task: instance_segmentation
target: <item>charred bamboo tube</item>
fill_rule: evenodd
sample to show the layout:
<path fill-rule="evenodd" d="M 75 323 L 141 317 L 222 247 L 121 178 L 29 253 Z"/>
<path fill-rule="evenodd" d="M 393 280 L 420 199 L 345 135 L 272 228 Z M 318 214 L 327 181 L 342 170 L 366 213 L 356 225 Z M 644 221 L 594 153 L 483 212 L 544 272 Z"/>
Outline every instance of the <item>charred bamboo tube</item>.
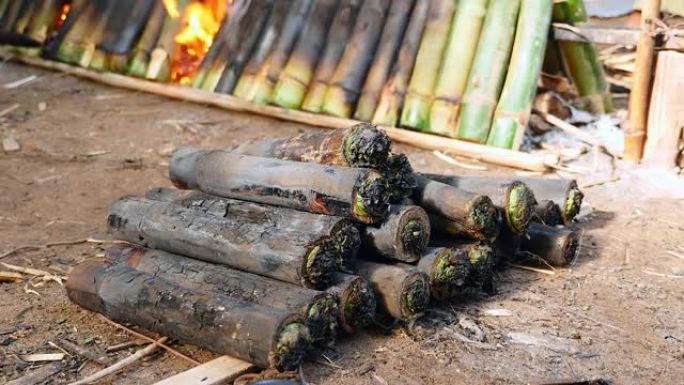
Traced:
<path fill-rule="evenodd" d="M 144 30 L 132 52 L 127 71 L 130 75 L 142 78 L 146 77 L 150 60 L 151 53 L 155 47 L 160 36 L 167 16 L 165 7 L 163 1 L 156 1 L 154 6 L 147 20 Z"/>
<path fill-rule="evenodd" d="M 407 156 L 403 154 L 391 154 L 387 160 L 387 165 L 383 172 L 384 175 L 387 180 L 390 187 L 390 200 L 392 203 L 396 203 L 408 198 L 412 195 L 413 191 L 417 184 L 415 174 Z"/>
<path fill-rule="evenodd" d="M 68 297 L 73 302 L 89 310 L 100 313 L 116 321 L 132 323 L 184 342 L 197 345 L 220 354 L 226 354 L 249 361 L 260 367 L 274 367 L 279 370 L 293 370 L 299 366 L 310 344 L 309 332 L 301 316 L 293 312 L 278 310 L 248 302 L 231 296 L 202 293 L 180 287 L 160 278 L 153 277 L 120 264 L 110 265 L 94 261 L 86 261 L 77 266 L 72 272 L 66 285 Z"/>
<path fill-rule="evenodd" d="M 0 26 L 5 32 L 13 32 L 19 34 L 23 34 L 30 21 L 33 12 L 37 5 L 37 0 L 13 0 L 11 4 L 9 4 L 6 17 L 2 22 Z"/>
<path fill-rule="evenodd" d="M 581 42 L 559 41 L 558 43 L 569 75 L 579 94 L 583 99 L 583 104 L 593 113 L 607 113 L 612 112 L 613 108 L 612 98 L 602 64 L 600 62 L 594 46 L 590 43 Z M 553 14 L 553 21 L 572 25 L 585 22 L 588 20 L 583 0 L 564 0 L 554 3 Z"/>
<path fill-rule="evenodd" d="M 393 0 L 391 3 L 378 45 L 375 57 L 369 70 L 354 113 L 354 119 L 364 121 L 371 121 L 382 89 L 387 80 L 391 68 L 397 56 L 411 12 L 413 6 L 414 0 Z"/>
<path fill-rule="evenodd" d="M 429 248 L 420 259 L 417 266 L 419 270 L 428 275 L 431 287 L 430 292 L 433 299 L 441 301 L 450 299 L 456 297 L 463 289 L 469 277 L 471 266 L 470 260 L 466 250 L 446 247 L 438 247 L 434 248 Z"/>
<path fill-rule="evenodd" d="M 428 244 L 430 237 L 430 224 L 426 211 L 417 206 L 400 206 L 392 205 L 387 219 L 377 227 L 366 227 L 364 241 L 367 250 L 371 250 L 380 256 L 389 259 L 410 263 L 418 261 Z"/>
<path fill-rule="evenodd" d="M 352 28 L 357 17 L 362 0 L 341 0 L 327 35 L 325 48 L 315 70 L 312 81 L 309 85 L 301 108 L 306 111 L 317 113 L 321 112 L 322 107 L 328 84 L 335 72 L 352 32 Z"/>
<path fill-rule="evenodd" d="M 290 109 L 300 109 L 305 96 L 306 90 L 312 79 L 321 52 L 324 48 L 327 31 L 338 4 L 338 0 L 320 0 L 314 2 L 312 9 L 308 16 L 298 41 L 281 74 L 273 93 L 273 103 L 282 107 Z"/>
<path fill-rule="evenodd" d="M 108 250 L 107 259 L 169 282 L 193 291 L 206 291 L 273 308 L 298 313 L 305 317 L 314 344 L 319 346 L 333 344 L 338 331 L 338 306 L 336 297 L 329 293 L 312 290 L 222 266 L 196 260 L 182 256 L 161 251 L 127 246 L 114 246 Z"/>
<path fill-rule="evenodd" d="M 430 296 L 430 285 L 428 276 L 412 266 L 402 264 L 390 265 L 363 261 L 358 264 L 357 268 L 358 274 L 368 280 L 373 288 L 378 300 L 379 309 L 398 320 L 406 320 L 423 312 L 428 307 Z"/>
<path fill-rule="evenodd" d="M 224 151 L 206 151 L 190 148 L 184 148 L 177 151 L 172 158 L 170 168 L 171 179 L 178 188 L 197 188 L 209 194 L 292 208 L 313 213 L 350 217 L 367 224 L 378 223 L 384 219 L 389 209 L 388 183 L 380 174 L 373 170 L 319 165 L 234 154 Z"/>
<path fill-rule="evenodd" d="M 165 202 L 152 201 L 143 198 L 127 197 L 114 202 L 110 207 L 108 221 L 110 233 L 120 239 L 139 244 L 143 246 L 194 257 L 209 262 L 223 264 L 233 268 L 295 284 L 311 288 L 325 287 L 336 270 L 334 255 L 337 251 L 327 240 L 325 236 L 303 233 L 294 229 L 275 228 L 271 223 L 263 223 L 256 220 L 249 222 L 243 219 L 231 218 L 223 218 L 180 210 Z"/>
<path fill-rule="evenodd" d="M 495 240 L 499 232 L 499 226 L 500 222 L 498 210 L 489 197 L 479 194 L 470 192 L 442 183 L 430 180 L 422 176 L 417 176 L 417 186 L 412 197 L 416 204 L 424 208 L 430 214 L 431 232 L 475 239 L 488 242 Z"/>
<path fill-rule="evenodd" d="M 285 66 L 299 36 L 302 31 L 302 27 L 310 11 L 313 0 L 294 0 L 288 11 L 284 24 L 273 49 L 256 74 L 250 88 L 247 92 L 246 99 L 257 104 L 266 104 L 271 102 L 273 91 L 282 71 Z"/>
<path fill-rule="evenodd" d="M 580 210 L 584 195 L 580 190 L 575 180 L 546 179 L 540 178 L 520 178 L 500 177 L 486 176 L 488 177 L 472 176 L 440 176 L 434 175 L 438 180 L 459 186 L 464 185 L 470 185 L 475 186 L 488 184 L 496 186 L 510 184 L 516 181 L 522 182 L 533 191 L 535 197 L 538 202 L 552 201 L 557 202 L 560 207 L 563 219 L 567 223 L 573 220 Z"/>
<path fill-rule="evenodd" d="M 441 59 L 446 45 L 450 27 L 454 12 L 456 2 L 452 0 L 431 0 L 429 14 L 411 78 L 405 100 L 401 116 L 400 126 L 418 129 L 427 129 L 429 125 L 429 119 L 430 107 L 432 103 Z"/>
<path fill-rule="evenodd" d="M 100 11 L 96 15 L 96 21 L 93 25 L 92 29 L 86 32 L 86 36 L 81 37 L 79 44 L 82 50 L 82 54 L 78 61 L 78 65 L 85 68 L 89 68 L 95 58 L 96 66 L 101 68 L 105 66 L 106 58 L 103 52 L 97 52 L 96 48 L 98 43 L 104 38 L 107 22 L 112 15 L 118 8 L 117 4 L 113 1 L 103 1 Z"/>
<path fill-rule="evenodd" d="M 284 11 L 274 11 L 274 0 L 254 0 L 250 5 L 245 15 L 240 21 L 237 30 L 235 43 L 228 44 L 223 61 L 223 69 L 215 89 L 216 92 L 229 94 L 233 93 L 246 65 L 251 61 L 260 63 L 268 52 L 266 48 L 270 49 L 270 43 L 274 40 L 273 32 L 267 33 L 272 25 L 271 20 L 274 13 L 277 15 Z M 290 4 L 286 1 L 278 1 L 279 7 Z"/>
<path fill-rule="evenodd" d="M 536 208 L 533 216 L 532 221 L 550 226 L 555 226 L 563 224 L 563 215 L 560 207 L 555 202 L 550 200 L 546 200 L 539 203 Z"/>
<path fill-rule="evenodd" d="M 59 50 L 66 38 L 72 34 L 72 30 L 80 23 L 82 16 L 87 17 L 92 14 L 92 9 L 94 6 L 94 2 L 87 0 L 73 0 L 69 5 L 69 10 L 64 21 L 56 32 L 54 36 L 49 39 L 46 43 L 43 50 L 43 56 L 52 59 L 58 59 L 58 54 Z"/>
<path fill-rule="evenodd" d="M 0 21 L 2 21 L 4 26 L 5 17 L 5 14 L 7 10 L 9 4 L 9 0 L 0 0 Z"/>
<path fill-rule="evenodd" d="M 471 269 L 469 277 L 466 285 L 477 288 L 481 288 L 487 291 L 493 287 L 494 270 L 496 262 L 496 257 L 495 250 L 490 246 L 477 243 L 465 244 L 453 246 L 454 250 L 464 250 L 470 262 Z"/>
<path fill-rule="evenodd" d="M 487 142 L 488 145 L 516 150 L 520 149 L 531 114 L 532 105 L 536 92 L 545 54 L 553 5 L 549 0 L 522 0 L 521 9 L 516 29 L 516 34 L 509 68 L 501 96 L 497 105 Z"/>
<path fill-rule="evenodd" d="M 145 78 L 153 80 L 166 81 L 170 79 L 171 73 L 172 58 L 176 45 L 175 38 L 182 26 L 184 13 L 188 4 L 188 0 L 176 0 L 176 7 L 178 11 L 178 15 L 173 15 L 167 12 L 154 48 L 150 54 L 150 60 Z"/>
<path fill-rule="evenodd" d="M 429 131 L 434 133 L 451 137 L 457 137 L 456 127 L 460 103 L 464 93 L 483 23 L 486 13 L 488 0 L 459 1 L 456 9 L 438 76 L 434 93 L 435 99 L 430 108 Z"/>
<path fill-rule="evenodd" d="M 520 7 L 520 0 L 490 0 L 484 23 L 461 107 L 457 126 L 458 138 L 479 143 L 483 143 L 487 140 L 497 102 L 499 98 L 508 68 L 515 34 L 516 24 Z"/>
<path fill-rule="evenodd" d="M 375 126 L 365 123 L 361 123 L 350 127 L 328 131 L 319 131 L 311 133 L 302 134 L 287 138 L 248 141 L 229 150 L 234 153 L 246 155 L 257 156 L 346 167 L 352 167 L 382 169 L 387 161 L 391 147 L 391 141 L 384 131 L 378 130 Z"/>
<path fill-rule="evenodd" d="M 579 232 L 569 229 L 549 226 L 533 223 L 527 233 L 527 237 L 522 237 L 520 245 L 520 250 L 523 254 L 528 253 L 540 258 L 548 264 L 552 266 L 566 266 L 575 260 L 579 247 Z"/>
<path fill-rule="evenodd" d="M 236 84 L 233 94 L 242 99 L 249 100 L 257 76 L 260 69 L 268 60 L 271 54 L 276 48 L 279 38 L 284 31 L 284 27 L 287 23 L 287 18 L 290 14 L 289 10 L 293 8 L 294 4 L 297 0 L 281 0 L 275 1 L 273 9 L 265 23 L 264 30 L 260 39 L 246 65 L 242 71 Z"/>
<path fill-rule="evenodd" d="M 365 0 L 357 17 L 352 34 L 327 88 L 325 94 L 322 107 L 322 112 L 330 115 L 347 118 L 351 117 L 362 87 L 365 78 L 374 56 L 381 35 L 385 17 L 391 0 Z"/>
<path fill-rule="evenodd" d="M 44 0 L 37 4 L 31 17 L 31 20 L 24 33 L 37 41 L 42 42 L 46 41 L 48 34 L 53 27 L 61 11 L 61 0 Z"/>
<path fill-rule="evenodd" d="M 524 183 L 516 180 L 508 181 L 503 181 L 493 180 L 488 177 L 455 176 L 455 175 L 448 176 L 435 174 L 425 174 L 425 177 L 469 192 L 487 195 L 503 212 L 503 217 L 509 229 L 515 234 L 521 234 L 525 232 L 533 216 L 537 203 L 534 192 Z"/>
<path fill-rule="evenodd" d="M 350 269 L 357 255 L 361 242 L 360 232 L 351 219 L 339 217 L 313 214 L 290 209 L 218 197 L 190 190 L 182 190 L 160 187 L 148 191 L 145 196 L 148 199 L 167 202 L 171 202 L 174 208 L 212 215 L 221 218 L 229 218 L 251 222 L 256 218 L 263 223 L 270 223 L 271 227 L 298 231 L 307 234 L 319 234 L 328 238 L 329 246 L 336 250 L 332 255 L 339 269 L 345 271 Z"/>
<path fill-rule="evenodd" d="M 337 296 L 339 301 L 339 312 L 340 316 L 339 321 L 340 325 L 345 332 L 350 334 L 356 332 L 373 320 L 375 316 L 377 303 L 376 297 L 370 284 L 364 278 L 354 275 L 338 273 L 334 276 L 332 284 L 326 291 Z"/>
<path fill-rule="evenodd" d="M 109 17 L 104 35 L 102 39 L 98 44 L 98 48 L 109 54 L 115 54 L 122 55 L 130 53 L 136 42 L 143 32 L 150 15 L 157 0 L 118 0 L 114 11 Z"/>
<path fill-rule="evenodd" d="M 97 23 L 99 19 L 98 14 L 103 11 L 102 2 L 94 1 L 88 1 L 81 3 L 75 3 L 82 9 L 75 8 L 71 10 L 64 27 L 68 27 L 64 35 L 59 38 L 59 45 L 55 50 L 55 56 L 58 60 L 72 64 L 78 64 L 84 54 L 85 46 L 81 44 L 82 39 L 87 38 L 97 27 Z"/>
<path fill-rule="evenodd" d="M 380 95 L 372 120 L 373 123 L 392 127 L 397 126 L 399 119 L 399 115 L 404 103 L 404 99 L 419 47 L 426 21 L 429 8 L 429 1 L 416 1 L 415 5 L 396 60 Z"/>

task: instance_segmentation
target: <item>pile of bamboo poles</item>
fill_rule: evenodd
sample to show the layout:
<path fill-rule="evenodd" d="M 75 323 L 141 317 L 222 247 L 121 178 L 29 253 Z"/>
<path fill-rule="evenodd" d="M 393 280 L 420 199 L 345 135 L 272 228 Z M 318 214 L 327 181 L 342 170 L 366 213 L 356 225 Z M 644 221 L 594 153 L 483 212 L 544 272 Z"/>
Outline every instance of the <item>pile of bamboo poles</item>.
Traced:
<path fill-rule="evenodd" d="M 233 95 L 250 103 L 279 107 L 409 129 L 507 149 L 519 150 L 528 123 L 538 80 L 546 54 L 547 39 L 551 19 L 571 24 L 583 21 L 583 2 L 579 0 L 552 1 L 546 0 L 477 0 L 467 1 L 441 0 L 418 1 L 412 0 L 243 0 L 231 2 L 207 52 L 195 57 L 201 62 L 195 72 L 180 81 L 171 71 L 179 51 L 177 37 L 185 22 L 182 12 L 199 3 L 208 8 L 212 2 L 200 0 L 176 0 L 173 12 L 168 11 L 162 0 L 58 0 L 39 3 L 28 0 L 18 0 L 0 11 L 0 18 L 18 32 L 35 36 L 32 28 L 22 27 L 21 20 L 43 19 L 40 31 L 50 30 L 50 39 L 41 31 L 39 41 L 47 41 L 41 53 L 49 58 L 100 71 L 116 72 L 163 82 L 181 81 L 202 90 Z M 579 92 L 592 110 L 609 111 L 611 107 L 602 70 L 592 46 L 586 43 L 554 42 L 548 48 L 556 55 L 562 55 Z M 69 13 L 62 12 L 65 3 L 69 4 Z"/>
<path fill-rule="evenodd" d="M 575 231 L 557 226 L 573 221 L 584 198 L 574 182 L 535 179 L 523 180 L 421 174 L 415 173 L 405 155 L 391 153 L 392 143 L 384 133 L 368 123 L 352 127 L 285 138 L 250 141 L 231 148 L 208 150 L 184 147 L 173 154 L 168 171 L 176 188 L 154 188 L 142 196 L 126 196 L 111 204 L 107 222 L 111 236 L 126 243 L 111 247 L 104 260 L 86 261 L 73 270 L 66 287 L 70 299 L 77 304 L 120 322 L 131 323 L 209 350 L 247 360 L 259 366 L 287 370 L 296 369 L 311 347 L 330 346 L 339 334 L 353 334 L 377 318 L 408 321 L 424 313 L 431 303 L 465 300 L 478 290 L 494 290 L 495 268 L 522 255 L 551 266 L 564 266 L 575 258 L 579 239 Z"/>

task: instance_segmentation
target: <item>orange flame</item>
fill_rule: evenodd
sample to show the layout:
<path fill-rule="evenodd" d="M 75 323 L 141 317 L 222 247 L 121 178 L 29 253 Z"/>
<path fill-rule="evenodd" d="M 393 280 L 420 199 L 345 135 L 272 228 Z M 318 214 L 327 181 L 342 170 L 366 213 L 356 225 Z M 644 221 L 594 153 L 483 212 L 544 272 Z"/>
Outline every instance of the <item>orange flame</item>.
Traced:
<path fill-rule="evenodd" d="M 175 38 L 176 47 L 171 68 L 171 81 L 183 84 L 189 84 L 200 65 L 203 58 L 209 50 L 227 12 L 226 0 L 194 0 L 183 10 L 183 21 L 181 30 Z M 167 10 L 171 16 L 180 14 L 176 0 L 163 0 Z"/>
<path fill-rule="evenodd" d="M 61 12 L 57 20 L 56 21 L 56 27 L 58 28 L 62 26 L 66 20 L 71 9 L 71 5 L 68 1 L 62 5 Z"/>

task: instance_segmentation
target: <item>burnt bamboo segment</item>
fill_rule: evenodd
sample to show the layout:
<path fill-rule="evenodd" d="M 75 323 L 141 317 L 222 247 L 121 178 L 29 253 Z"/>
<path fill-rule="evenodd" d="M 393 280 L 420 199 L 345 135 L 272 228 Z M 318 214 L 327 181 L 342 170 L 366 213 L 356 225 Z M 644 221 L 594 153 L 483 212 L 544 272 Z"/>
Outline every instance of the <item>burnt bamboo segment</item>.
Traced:
<path fill-rule="evenodd" d="M 151 54 L 160 36 L 167 14 L 163 1 L 156 1 L 146 22 L 144 30 L 141 35 L 132 51 L 128 65 L 127 72 L 130 75 L 142 78 L 146 76 L 148 69 Z"/>
<path fill-rule="evenodd" d="M 341 217 L 313 214 L 286 208 L 278 207 L 214 196 L 191 190 L 181 190 L 161 187 L 152 189 L 146 193 L 145 197 L 149 199 L 171 203 L 174 208 L 210 215 L 220 218 L 228 218 L 252 222 L 256 218 L 263 223 L 269 222 L 273 227 L 294 230 L 307 234 L 316 234 L 326 237 L 329 244 L 325 246 L 337 250 L 332 254 L 339 269 L 345 271 L 351 268 L 361 245 L 361 237 L 358 229 L 351 219 Z"/>
<path fill-rule="evenodd" d="M 539 258 L 547 264 L 556 267 L 567 266 L 575 260 L 579 249 L 580 240 L 580 236 L 578 232 L 570 229 L 564 228 L 547 226 L 542 224 L 533 223 L 528 231 L 527 236 L 521 238 L 520 247 L 520 251 L 523 255 L 530 254 Z"/>
<path fill-rule="evenodd" d="M 333 75 L 344 52 L 349 39 L 362 2 L 362 0 L 341 0 L 326 38 L 326 44 L 313 76 L 313 80 L 309 85 L 304 99 L 302 103 L 302 109 L 309 112 L 317 113 L 321 112 L 321 110 L 328 84 Z"/>
<path fill-rule="evenodd" d="M 250 93 L 255 85 L 256 78 L 260 69 L 267 61 L 272 52 L 276 49 L 279 38 L 284 31 L 284 27 L 287 23 L 287 18 L 289 15 L 289 10 L 293 8 L 294 4 L 297 0 L 276 0 L 268 17 L 265 21 L 261 35 L 242 71 L 237 81 L 233 94 L 242 99 L 249 100 Z"/>
<path fill-rule="evenodd" d="M 319 0 L 314 3 L 305 23 L 303 29 L 294 49 L 281 73 L 273 94 L 273 103 L 282 107 L 290 109 L 299 109 L 304 99 L 307 88 L 313 77 L 315 69 L 325 45 L 328 29 L 333 18 L 339 2 L 338 0 Z"/>
<path fill-rule="evenodd" d="M 31 18 L 31 15 L 36 5 L 37 1 L 35 0 L 13 0 L 7 5 L 6 16 L 1 20 L 0 29 L 4 32 L 13 32 L 19 34 L 23 34 L 25 29 L 29 23 Z"/>
<path fill-rule="evenodd" d="M 303 233 L 295 229 L 277 228 L 271 222 L 260 222 L 258 217 L 250 221 L 234 218 L 225 218 L 179 209 L 168 203 L 133 197 L 127 197 L 114 202 L 109 208 L 108 225 L 110 233 L 117 238 L 144 246 L 200 259 L 310 288 L 325 288 L 336 270 L 335 255 L 337 251 L 323 235 Z"/>
<path fill-rule="evenodd" d="M 381 34 L 386 14 L 391 0 L 365 0 L 360 10 L 351 36 L 326 90 L 321 112 L 335 116 L 347 118 L 351 117 L 369 68 L 373 59 Z"/>
<path fill-rule="evenodd" d="M 245 155 L 276 158 L 280 159 L 331 165 L 335 166 L 369 168 L 380 170 L 385 166 L 391 149 L 391 142 L 387 135 L 376 127 L 366 123 L 361 123 L 351 127 L 338 129 L 324 132 L 320 131 L 302 134 L 287 138 L 254 140 L 245 142 L 229 150 L 234 153 Z"/>
<path fill-rule="evenodd" d="M 243 301 L 239 298 L 223 295 L 202 293 L 190 290 L 119 264 L 111 265 L 94 261 L 86 261 L 77 266 L 72 272 L 66 285 L 68 297 L 73 302 L 89 310 L 100 313 L 118 322 L 132 323 L 186 343 L 194 344 L 220 354 L 226 354 L 249 361 L 260 367 L 274 367 L 279 370 L 294 370 L 300 365 L 310 344 L 309 332 L 302 317 L 297 313 L 279 310 Z"/>
<path fill-rule="evenodd" d="M 522 182 L 516 180 L 508 181 L 503 181 L 493 180 L 489 177 L 481 177 L 429 174 L 425 174 L 425 177 L 457 188 L 469 192 L 486 195 L 503 211 L 503 217 L 509 229 L 516 234 L 521 234 L 525 232 L 534 214 L 537 203 L 533 190 Z"/>
<path fill-rule="evenodd" d="M 416 204 L 422 207 L 429 213 L 432 233 L 461 237 L 488 242 L 494 241 L 498 235 L 500 224 L 499 212 L 490 198 L 485 195 L 466 191 L 446 184 L 431 180 L 423 176 L 417 176 L 417 186 L 412 197 Z"/>
<path fill-rule="evenodd" d="M 274 0 L 253 0 L 250 5 L 244 17 L 239 20 L 237 31 L 235 35 L 237 38 L 234 43 L 230 43 L 227 47 L 223 59 L 223 69 L 215 89 L 216 92 L 229 94 L 233 93 L 243 71 L 248 62 L 252 59 L 263 57 L 264 53 L 254 51 L 262 51 L 265 44 L 263 40 L 267 38 L 272 42 L 273 36 L 266 38 L 267 27 L 274 11 Z M 282 5 L 288 3 L 284 1 L 277 2 Z"/>
<path fill-rule="evenodd" d="M 395 203 L 399 202 L 411 196 L 415 187 L 417 186 L 416 177 L 413 169 L 407 156 L 403 154 L 391 154 L 387 160 L 387 164 L 383 172 L 383 174 L 387 180 L 390 187 L 390 202 Z"/>
<path fill-rule="evenodd" d="M 54 58 L 61 61 L 71 64 L 78 64 L 84 52 L 85 48 L 81 46 L 80 41 L 88 35 L 92 34 L 96 28 L 97 22 L 99 20 L 98 13 L 103 12 L 103 1 L 80 1 L 74 3 L 65 23 L 62 28 L 65 32 L 55 39 L 56 44 L 50 52 L 54 53 Z"/>
<path fill-rule="evenodd" d="M 93 1 L 85 0 L 73 0 L 70 4 L 69 11 L 61 26 L 53 37 L 46 42 L 43 51 L 43 55 L 48 58 L 57 60 L 59 50 L 66 38 L 69 37 L 75 27 L 79 24 L 82 17 L 90 17 L 94 3 Z"/>
<path fill-rule="evenodd" d="M 383 258 L 409 263 L 418 261 L 429 243 L 430 235 L 430 223 L 426 212 L 421 207 L 413 206 L 392 205 L 388 216 L 384 222 L 377 227 L 367 227 L 365 231 L 364 244 L 366 250 L 371 251 Z"/>
<path fill-rule="evenodd" d="M 314 344 L 319 346 L 330 345 L 334 342 L 338 331 L 338 304 L 334 295 L 301 287 L 222 266 L 201 261 L 178 255 L 151 249 L 117 245 L 110 248 L 106 256 L 108 260 L 125 265 L 136 270 L 164 280 L 190 290 L 203 292 L 214 293 L 280 310 L 299 313 L 305 318 Z"/>
<path fill-rule="evenodd" d="M 154 48 L 151 52 L 150 56 L 150 60 L 145 78 L 152 80 L 169 81 L 171 74 L 172 57 L 176 46 L 175 38 L 182 26 L 184 13 L 189 1 L 190 0 L 176 0 L 176 8 L 179 13 L 173 15 L 167 12 L 158 38 Z"/>
<path fill-rule="evenodd" d="M 372 122 L 376 124 L 393 127 L 397 126 L 399 116 L 404 104 L 404 99 L 419 47 L 426 21 L 429 8 L 429 1 L 417 1 L 414 6 L 408 26 L 403 39 L 399 53 L 380 95 L 373 115 Z"/>
<path fill-rule="evenodd" d="M 290 7 L 283 25 L 273 49 L 256 74 L 248 91 L 245 98 L 250 101 L 257 104 L 266 104 L 271 102 L 273 91 L 280 75 L 288 60 L 300 34 L 302 31 L 302 27 L 310 11 L 313 0 L 295 0 Z"/>
<path fill-rule="evenodd" d="M 371 286 L 368 281 L 360 276 L 340 273 L 337 273 L 333 278 L 332 284 L 326 291 L 337 296 L 339 301 L 340 325 L 345 332 L 351 334 L 356 332 L 373 321 L 376 312 L 377 302 L 376 296 Z"/>
<path fill-rule="evenodd" d="M 378 300 L 379 309 L 398 320 L 406 320 L 421 313 L 427 308 L 430 298 L 430 285 L 428 276 L 410 265 L 400 264 L 390 265 L 364 261 L 359 261 L 357 268 L 358 274 L 368 280 L 373 288 Z"/>
<path fill-rule="evenodd" d="M 467 251 L 461 247 L 461 249 L 446 247 L 434 247 L 426 250 L 424 254 L 420 259 L 417 265 L 418 269 L 429 276 L 431 287 L 430 292 L 433 299 L 440 301 L 446 300 L 454 298 L 463 291 L 469 277 L 471 269 L 471 263 Z"/>
<path fill-rule="evenodd" d="M 190 148 L 182 148 L 175 153 L 171 159 L 170 174 L 172 182 L 179 188 L 197 188 L 209 194 L 291 208 L 320 214 L 350 217 L 367 224 L 378 223 L 384 219 L 389 209 L 388 183 L 378 172 L 368 169 L 330 166 L 235 154 L 224 151 L 207 151 Z"/>
<path fill-rule="evenodd" d="M 560 207 L 555 202 L 550 200 L 546 200 L 539 203 L 537 206 L 533 215 L 532 221 L 543 224 L 549 226 L 555 226 L 564 224 L 563 215 Z"/>
<path fill-rule="evenodd" d="M 391 69 L 400 48 L 413 6 L 415 0 L 393 0 L 391 3 L 377 48 L 375 56 L 369 70 L 354 113 L 354 119 L 365 121 L 371 121 L 377 105 L 382 89 L 386 82 Z"/>
<path fill-rule="evenodd" d="M 452 18 L 454 14 L 456 2 L 452 0 L 431 0 L 429 12 L 424 32 L 409 85 L 401 115 L 400 126 L 418 129 L 427 129 L 429 125 L 429 117 L 430 107 L 432 103 L 441 60 L 447 41 Z"/>
<path fill-rule="evenodd" d="M 470 263 L 471 269 L 467 281 L 468 286 L 485 290 L 487 292 L 493 291 L 494 287 L 494 271 L 496 263 L 496 250 L 490 246 L 478 243 L 471 243 L 452 246 L 455 251 L 461 250 L 465 252 Z"/>
<path fill-rule="evenodd" d="M 40 42 L 45 42 L 52 31 L 59 16 L 62 10 L 62 0 L 45 0 L 37 2 L 34 11 L 32 14 L 30 22 L 25 29 L 24 34 Z"/>

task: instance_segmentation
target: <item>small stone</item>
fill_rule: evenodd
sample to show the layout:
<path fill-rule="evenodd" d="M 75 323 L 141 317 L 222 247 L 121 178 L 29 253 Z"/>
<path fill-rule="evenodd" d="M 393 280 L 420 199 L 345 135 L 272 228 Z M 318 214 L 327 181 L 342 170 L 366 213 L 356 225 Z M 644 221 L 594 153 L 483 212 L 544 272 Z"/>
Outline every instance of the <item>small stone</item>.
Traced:
<path fill-rule="evenodd" d="M 38 103 L 38 110 L 41 112 L 45 111 L 47 107 L 47 103 L 45 102 L 42 102 Z"/>
<path fill-rule="evenodd" d="M 20 144 L 12 137 L 7 137 L 2 140 L 2 146 L 4 151 L 9 153 L 10 152 L 15 152 L 20 150 Z"/>

